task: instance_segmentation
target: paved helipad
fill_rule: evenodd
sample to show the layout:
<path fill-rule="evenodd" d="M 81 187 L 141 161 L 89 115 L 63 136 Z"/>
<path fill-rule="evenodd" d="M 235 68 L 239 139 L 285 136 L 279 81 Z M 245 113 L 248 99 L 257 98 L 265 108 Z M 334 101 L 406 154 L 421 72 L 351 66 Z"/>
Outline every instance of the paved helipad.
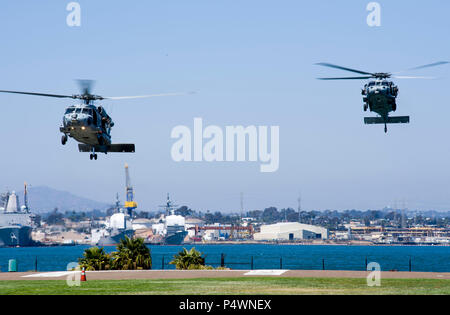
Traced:
<path fill-rule="evenodd" d="M 184 279 L 207 278 L 226 278 L 249 277 L 275 277 L 298 278 L 366 278 L 369 273 L 364 271 L 310 271 L 288 270 L 222 270 L 200 271 L 154 270 L 146 271 L 90 271 L 86 272 L 87 280 L 121 280 L 144 279 Z M 63 272 L 13 273 L 0 273 L 0 280 L 64 280 L 68 277 L 78 276 L 81 272 L 61 271 Z M 403 272 L 381 272 L 381 279 L 450 279 L 450 273 Z"/>

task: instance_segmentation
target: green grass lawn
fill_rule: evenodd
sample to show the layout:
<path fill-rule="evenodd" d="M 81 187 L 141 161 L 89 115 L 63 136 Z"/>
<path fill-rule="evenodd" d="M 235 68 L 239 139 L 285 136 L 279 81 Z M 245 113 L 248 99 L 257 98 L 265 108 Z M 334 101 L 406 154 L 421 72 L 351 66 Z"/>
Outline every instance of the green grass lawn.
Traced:
<path fill-rule="evenodd" d="M 128 294 L 137 295 L 141 294 L 152 295 L 256 295 L 272 295 L 327 294 L 347 295 L 356 294 L 381 295 L 398 294 L 402 295 L 417 294 L 446 294 L 450 294 L 450 280 L 442 280 L 403 279 L 399 280 L 388 279 L 382 280 L 381 287 L 367 287 L 365 279 L 301 278 L 231 278 L 226 279 L 198 279 L 170 280 L 126 280 L 114 281 L 110 280 L 100 281 L 90 281 L 82 283 L 81 287 L 68 287 L 65 281 L 0 281 L 0 295 L 61 295 L 65 294 L 74 295 L 124 295 Z"/>

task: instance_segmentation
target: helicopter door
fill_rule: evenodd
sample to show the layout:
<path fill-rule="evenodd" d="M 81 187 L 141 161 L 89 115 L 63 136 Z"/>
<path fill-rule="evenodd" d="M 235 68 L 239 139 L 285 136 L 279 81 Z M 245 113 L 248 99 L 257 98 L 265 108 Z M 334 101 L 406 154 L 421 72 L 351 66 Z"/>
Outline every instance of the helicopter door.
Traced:
<path fill-rule="evenodd" d="M 98 126 L 98 124 L 97 111 L 95 110 L 93 110 L 93 124 L 96 126 Z"/>

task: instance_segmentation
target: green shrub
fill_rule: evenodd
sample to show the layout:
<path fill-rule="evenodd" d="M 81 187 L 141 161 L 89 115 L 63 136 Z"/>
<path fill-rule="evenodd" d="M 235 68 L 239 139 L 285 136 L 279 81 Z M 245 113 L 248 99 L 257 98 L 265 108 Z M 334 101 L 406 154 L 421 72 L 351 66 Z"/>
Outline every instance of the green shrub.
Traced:
<path fill-rule="evenodd" d="M 117 246 L 117 251 L 112 254 L 113 258 L 113 261 L 112 265 L 114 270 L 147 270 L 152 268 L 152 261 L 151 257 L 150 250 L 145 244 L 143 238 L 131 239 L 126 236 L 124 240 L 123 238 Z"/>
<path fill-rule="evenodd" d="M 109 270 L 112 264 L 112 259 L 110 255 L 105 253 L 104 248 L 93 247 L 85 250 L 83 254 L 83 258 L 79 259 L 80 268 L 84 268 L 88 271 Z"/>
<path fill-rule="evenodd" d="M 176 266 L 176 269 L 181 270 L 189 270 L 198 269 L 205 266 L 205 259 L 200 252 L 193 248 L 189 251 L 185 248 L 183 248 L 183 250 L 176 255 L 174 255 L 174 259 L 169 263 Z"/>
<path fill-rule="evenodd" d="M 124 237 L 117 246 L 117 251 L 110 254 L 106 254 L 103 248 L 94 247 L 84 250 L 83 257 L 79 259 L 80 268 L 84 268 L 88 271 L 111 270 L 144 270 L 151 269 L 152 263 L 150 251 L 148 247 L 144 244 L 144 240 L 140 238 L 136 239 L 131 239 L 126 236 Z"/>

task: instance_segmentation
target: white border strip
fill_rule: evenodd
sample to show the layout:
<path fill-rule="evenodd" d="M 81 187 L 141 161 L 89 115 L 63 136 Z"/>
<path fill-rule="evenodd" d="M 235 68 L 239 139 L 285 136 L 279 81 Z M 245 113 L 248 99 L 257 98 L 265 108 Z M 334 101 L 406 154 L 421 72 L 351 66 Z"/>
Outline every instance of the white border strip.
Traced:
<path fill-rule="evenodd" d="M 244 274 L 246 276 L 280 276 L 287 272 L 289 270 L 253 270 L 255 271 L 250 271 Z"/>

